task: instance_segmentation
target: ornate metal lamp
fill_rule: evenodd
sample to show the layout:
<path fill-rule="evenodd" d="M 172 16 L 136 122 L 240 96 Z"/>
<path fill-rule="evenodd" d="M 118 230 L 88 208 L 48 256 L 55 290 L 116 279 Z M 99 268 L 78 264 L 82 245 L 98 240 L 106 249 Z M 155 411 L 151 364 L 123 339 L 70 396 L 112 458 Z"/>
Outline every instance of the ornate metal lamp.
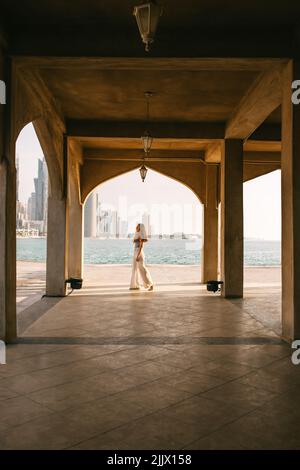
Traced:
<path fill-rule="evenodd" d="M 140 173 L 142 181 L 143 182 L 144 182 L 148 171 L 144 163 L 145 162 L 145 158 L 149 155 L 153 141 L 153 137 L 150 132 L 148 127 L 147 128 L 141 138 L 143 144 L 144 152 L 143 164 L 140 169 Z M 150 102 L 149 104 L 150 99 L 153 95 L 153 92 L 149 91 L 147 91 L 146 93 L 145 91 L 145 96 L 147 104 L 146 107 L 146 117 L 147 127 L 149 126 L 150 112 Z"/>
<path fill-rule="evenodd" d="M 145 45 L 145 50 L 148 52 L 150 49 L 150 45 L 153 43 L 160 16 L 162 15 L 162 7 L 157 4 L 155 0 L 151 0 L 151 1 L 140 5 L 135 7 L 134 8 L 133 14 L 136 18 L 139 30 L 142 40 Z"/>
<path fill-rule="evenodd" d="M 150 152 L 153 140 L 153 138 L 149 131 L 146 130 L 144 134 L 141 138 L 143 143 L 144 151 L 147 155 Z"/>
<path fill-rule="evenodd" d="M 147 170 L 148 171 L 144 164 L 143 164 L 140 169 L 139 169 L 142 181 L 143 182 L 144 182 L 147 174 Z"/>
<path fill-rule="evenodd" d="M 142 140 L 144 151 L 146 155 L 148 155 L 151 149 L 151 148 L 153 141 L 153 137 L 150 132 L 149 130 L 150 110 L 150 100 L 153 95 L 153 92 L 149 91 L 145 91 L 146 105 L 146 116 L 147 128 L 141 138 Z"/>

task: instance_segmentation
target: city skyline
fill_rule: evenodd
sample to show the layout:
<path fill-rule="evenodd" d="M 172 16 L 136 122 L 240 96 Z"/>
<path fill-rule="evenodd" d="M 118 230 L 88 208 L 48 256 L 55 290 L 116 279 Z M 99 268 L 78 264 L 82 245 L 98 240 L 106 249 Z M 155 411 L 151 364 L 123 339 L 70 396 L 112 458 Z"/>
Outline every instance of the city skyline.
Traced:
<path fill-rule="evenodd" d="M 180 228 L 176 227 L 162 228 L 163 232 L 185 231 L 189 233 L 202 233 L 202 206 L 191 190 L 169 178 L 149 170 L 145 183 L 141 182 L 139 172 L 136 170 L 108 181 L 97 189 L 102 204 L 113 210 L 118 210 L 120 203 L 124 205 L 125 198 L 127 204 L 129 231 L 132 232 L 136 223 L 144 212 L 151 212 L 151 208 L 160 205 L 167 215 L 176 205 L 181 207 L 184 213 L 184 206 L 188 206 L 191 213 L 187 218 L 191 227 L 194 223 L 196 229 L 184 228 L 184 224 L 179 221 Z M 280 201 L 281 197 L 280 176 L 280 171 L 276 171 L 261 177 L 257 178 L 244 184 L 244 232 L 245 238 L 272 240 L 281 240 L 281 210 Z M 23 129 L 17 142 L 17 150 L 20 160 L 20 183 L 19 196 L 21 201 L 26 200 L 34 189 L 34 177 L 36 176 L 37 158 L 43 158 L 43 153 L 36 136 L 32 124 Z"/>
<path fill-rule="evenodd" d="M 22 236 L 41 235 L 45 235 L 47 232 L 48 204 L 48 169 L 44 158 L 37 160 L 38 167 L 37 170 L 37 176 L 33 178 L 34 190 L 30 195 L 26 202 L 22 202 L 19 197 L 20 191 L 20 173 L 19 156 L 17 153 L 16 158 L 16 198 L 17 202 L 16 213 L 16 225 L 17 233 Z"/>
<path fill-rule="evenodd" d="M 88 196 L 84 209 L 84 236 L 87 238 L 126 238 L 133 235 L 135 231 L 135 227 L 136 223 L 144 223 L 148 237 L 167 236 L 177 237 L 187 235 L 199 235 L 201 233 L 186 229 L 190 228 L 185 222 L 176 231 L 176 223 L 181 215 L 181 208 L 177 206 L 177 211 L 172 211 L 165 208 L 165 214 L 161 211 L 161 207 L 155 207 L 156 212 L 148 212 L 146 207 L 144 212 L 140 212 L 139 215 L 135 214 L 130 218 L 128 215 L 129 209 L 123 203 L 119 204 L 119 208 L 115 208 L 102 202 L 99 194 L 94 191 Z M 162 223 L 162 215 L 168 216 L 169 221 L 168 230 Z"/>

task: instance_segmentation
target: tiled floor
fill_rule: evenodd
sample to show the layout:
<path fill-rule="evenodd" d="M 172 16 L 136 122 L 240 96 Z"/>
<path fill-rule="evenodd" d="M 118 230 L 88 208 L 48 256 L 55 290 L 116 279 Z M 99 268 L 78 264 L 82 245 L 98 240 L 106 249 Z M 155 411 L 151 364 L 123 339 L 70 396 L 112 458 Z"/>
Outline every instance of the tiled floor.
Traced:
<path fill-rule="evenodd" d="M 278 316 L 278 288 L 269 286 L 274 302 L 270 302 L 268 290 L 252 286 L 246 290 L 245 300 L 230 301 L 206 293 L 204 287 L 187 281 L 158 282 L 155 292 L 131 292 L 113 276 L 106 286 L 97 286 L 94 278 L 87 282 L 84 289 L 61 300 L 44 299 L 33 306 L 35 322 L 25 331 L 17 344 L 7 347 L 7 366 L 0 366 L 0 449 L 241 449 L 300 448 L 300 403 L 299 398 L 300 368 L 291 364 L 289 346 L 281 342 L 268 321 L 268 316 Z M 261 315 L 259 305 L 266 307 Z M 24 316 L 30 318 L 30 312 L 24 311 Z"/>

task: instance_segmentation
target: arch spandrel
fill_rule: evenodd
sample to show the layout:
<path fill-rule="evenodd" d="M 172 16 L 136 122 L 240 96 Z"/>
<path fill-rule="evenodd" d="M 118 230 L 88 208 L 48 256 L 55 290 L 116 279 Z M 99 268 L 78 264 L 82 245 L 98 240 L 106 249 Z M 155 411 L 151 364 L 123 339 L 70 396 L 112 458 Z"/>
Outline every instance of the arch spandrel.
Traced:
<path fill-rule="evenodd" d="M 148 167 L 166 176 L 171 178 L 180 183 L 188 187 L 197 196 L 201 203 L 205 203 L 205 165 L 198 163 L 189 163 L 179 164 L 175 162 L 149 162 Z"/>
<path fill-rule="evenodd" d="M 141 166 L 141 162 L 123 161 L 111 161 L 87 160 L 81 168 L 81 199 L 83 203 L 90 193 L 99 185 L 115 177 L 120 176 L 133 170 L 137 169 Z M 197 196 L 201 203 L 205 203 L 205 165 L 196 163 L 179 164 L 175 162 L 147 162 L 145 166 L 161 174 L 187 186 Z"/>
<path fill-rule="evenodd" d="M 47 109 L 34 91 L 22 77 L 20 73 L 13 66 L 13 78 L 12 82 L 13 90 L 13 103 L 11 144 L 14 146 L 21 132 L 28 124 L 32 123 L 33 125 L 46 160 L 49 176 L 49 193 L 62 198 L 63 190 L 63 136 L 62 127 L 59 127 L 49 109 Z M 14 152 L 12 154 L 14 158 Z"/>
<path fill-rule="evenodd" d="M 84 164 L 81 168 L 80 176 L 81 188 L 81 202 L 84 203 L 89 194 L 98 186 L 103 183 L 113 178 L 129 172 L 136 169 L 140 167 L 140 162 L 136 162 L 124 161 L 125 162 L 117 161 L 109 161 L 89 160 L 84 162 Z"/>

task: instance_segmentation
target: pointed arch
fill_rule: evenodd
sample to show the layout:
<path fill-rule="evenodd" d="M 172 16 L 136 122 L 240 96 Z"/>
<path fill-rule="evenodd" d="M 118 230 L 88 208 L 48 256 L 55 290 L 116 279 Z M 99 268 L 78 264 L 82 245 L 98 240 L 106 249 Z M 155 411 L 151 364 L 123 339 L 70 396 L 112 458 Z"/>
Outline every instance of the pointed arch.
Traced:
<path fill-rule="evenodd" d="M 81 168 L 81 199 L 83 204 L 90 193 L 99 185 L 111 179 L 122 175 L 139 168 L 142 162 L 123 161 L 125 162 L 115 161 L 87 160 Z M 194 193 L 201 203 L 205 203 L 206 194 L 205 183 L 206 174 L 205 173 L 205 165 L 200 163 L 192 163 L 184 164 L 179 166 L 177 162 L 147 162 L 147 167 L 186 186 Z"/>

